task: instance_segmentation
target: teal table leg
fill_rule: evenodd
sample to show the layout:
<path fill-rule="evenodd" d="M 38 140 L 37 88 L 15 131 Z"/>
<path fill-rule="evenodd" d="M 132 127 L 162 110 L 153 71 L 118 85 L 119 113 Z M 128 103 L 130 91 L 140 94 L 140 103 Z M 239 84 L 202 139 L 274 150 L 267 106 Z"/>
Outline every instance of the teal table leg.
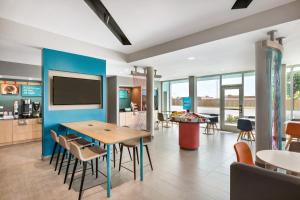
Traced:
<path fill-rule="evenodd" d="M 144 177 L 143 168 L 144 170 L 143 161 L 143 145 L 144 147 L 143 142 L 143 138 L 140 138 L 140 181 L 143 181 Z"/>
<path fill-rule="evenodd" d="M 107 166 L 107 196 L 108 198 L 111 197 L 111 173 L 110 158 L 110 146 L 111 145 L 107 144 L 107 160 L 106 158 Z"/>

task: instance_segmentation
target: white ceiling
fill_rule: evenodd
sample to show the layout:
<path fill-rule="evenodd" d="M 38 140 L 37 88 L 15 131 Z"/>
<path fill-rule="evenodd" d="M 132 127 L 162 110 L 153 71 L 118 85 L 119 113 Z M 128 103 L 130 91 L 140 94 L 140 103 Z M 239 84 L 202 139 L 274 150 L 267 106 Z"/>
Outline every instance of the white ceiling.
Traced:
<path fill-rule="evenodd" d="M 154 66 L 163 77 L 163 80 L 165 80 L 185 78 L 190 75 L 197 76 L 243 71 L 254 70 L 255 62 L 255 42 L 261 40 L 267 39 L 266 33 L 271 30 L 278 30 L 278 36 L 286 36 L 287 38 L 284 42 L 285 51 L 283 59 L 283 62 L 289 65 L 300 64 L 300 29 L 295 27 L 300 27 L 300 20 L 296 21 L 287 23 L 261 30 L 255 31 L 208 43 L 162 55 L 131 63 L 132 65 L 145 66 Z M 189 60 L 190 57 L 194 57 L 194 60 Z"/>
<path fill-rule="evenodd" d="M 26 64 L 37 65 L 41 66 L 41 49 L 39 49 L 22 45 L 17 43 L 9 42 L 4 40 L 0 40 L 0 60 L 3 61 L 21 63 Z"/>
<path fill-rule="evenodd" d="M 64 51 L 81 50 L 80 54 L 98 57 L 98 54 L 91 54 L 101 51 L 93 46 L 88 52 L 86 42 L 98 46 L 109 48 L 127 53 L 133 52 L 194 33 L 268 9 L 291 2 L 293 0 L 254 0 L 250 7 L 245 10 L 230 11 L 230 8 L 235 0 L 191 0 L 187 1 L 177 0 L 153 0 L 149 1 L 143 0 L 128 0 L 124 1 L 108 0 L 102 0 L 130 40 L 134 45 L 130 47 L 124 47 L 103 24 L 82 0 L 53 0 L 49 1 L 43 0 L 0 0 L 0 17 L 56 34 L 48 35 L 36 29 L 24 34 L 26 39 L 38 37 L 42 40 L 46 38 L 51 42 L 61 43 L 62 47 L 69 47 Z M 154 66 L 163 77 L 163 80 L 185 78 L 190 75 L 200 76 L 240 71 L 254 70 L 254 46 L 255 42 L 266 38 L 265 33 L 273 28 L 279 30 L 280 36 L 286 36 L 284 62 L 290 65 L 300 63 L 300 28 L 300 20 L 265 29 L 254 31 L 231 37 L 160 55 L 131 63 L 107 59 L 107 75 L 115 75 L 128 76 L 133 65 L 148 66 Z M 5 41 L 0 39 L 0 60 L 30 64 L 41 65 L 41 54 L 39 49 Z M 69 43 L 62 43 L 69 38 L 77 39 L 70 41 L 84 41 L 73 46 Z M 47 43 L 41 43 L 40 48 L 49 47 Z M 195 57 L 195 60 L 188 60 L 189 57 Z M 67 37 L 53 37 L 62 35 Z M 30 46 L 30 42 L 23 43 Z M 19 34 L 14 37 L 21 37 Z M 11 33 L 15 33 L 14 28 Z"/>
<path fill-rule="evenodd" d="M 149 1 L 143 0 L 126 0 L 121 1 L 115 0 L 103 0 L 103 2 L 112 15 L 133 44 L 132 46 L 122 46 L 120 43 L 91 10 L 82 0 L 0 0 L 0 17 L 37 28 L 103 47 L 126 53 L 130 53 L 172 40 L 222 24 L 232 21 L 266 10 L 294 1 L 295 0 L 254 0 L 248 9 L 231 11 L 230 9 L 236 0 L 219 0 L 215 1 L 209 0 L 191 0 L 187 1 L 177 0 L 153 0 Z"/>
<path fill-rule="evenodd" d="M 279 30 L 278 35 L 288 37 L 284 42 L 285 49 L 284 58 L 284 63 L 291 65 L 300 64 L 300 29 L 295 27 L 300 27 L 300 20 L 295 21 L 268 28 L 247 33 L 204 44 L 189 48 L 131 63 L 118 62 L 114 61 L 107 61 L 107 75 L 129 76 L 130 72 L 134 65 L 143 66 L 154 66 L 163 77 L 161 80 L 165 80 L 185 78 L 190 75 L 199 76 L 233 72 L 242 71 L 254 70 L 255 60 L 255 49 L 254 45 L 256 41 L 266 39 L 266 32 L 273 29 Z M 0 40 L 0 60 L 23 63 L 28 64 L 41 65 L 41 50 L 39 49 L 18 44 Z M 195 60 L 189 60 L 188 57 L 195 57 Z"/>

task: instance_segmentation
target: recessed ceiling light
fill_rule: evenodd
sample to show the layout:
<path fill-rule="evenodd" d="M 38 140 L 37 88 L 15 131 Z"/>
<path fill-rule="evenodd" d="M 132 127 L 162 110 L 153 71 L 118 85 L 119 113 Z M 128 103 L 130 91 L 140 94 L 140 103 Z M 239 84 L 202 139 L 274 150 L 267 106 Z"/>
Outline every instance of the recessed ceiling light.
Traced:
<path fill-rule="evenodd" d="M 195 60 L 197 58 L 193 57 L 189 57 L 186 59 L 191 60 Z"/>

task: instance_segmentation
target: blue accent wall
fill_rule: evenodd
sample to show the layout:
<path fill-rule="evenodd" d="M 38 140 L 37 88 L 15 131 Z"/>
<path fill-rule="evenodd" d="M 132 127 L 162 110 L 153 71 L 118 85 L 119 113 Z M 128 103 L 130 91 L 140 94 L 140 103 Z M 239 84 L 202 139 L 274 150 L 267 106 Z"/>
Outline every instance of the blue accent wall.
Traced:
<path fill-rule="evenodd" d="M 79 55 L 64 52 L 48 49 L 43 49 L 42 54 L 42 70 L 43 92 L 43 127 L 42 150 L 42 156 L 47 156 L 51 154 L 54 143 L 51 138 L 50 133 L 50 129 L 55 129 L 59 134 L 63 134 L 66 132 L 59 127 L 60 123 L 76 121 L 95 120 L 106 121 L 106 61 L 100 59 Z M 49 70 L 84 74 L 102 76 L 103 90 L 103 105 L 101 109 L 88 109 L 66 110 L 49 110 L 49 104 L 48 100 L 49 90 L 48 74 Z"/>

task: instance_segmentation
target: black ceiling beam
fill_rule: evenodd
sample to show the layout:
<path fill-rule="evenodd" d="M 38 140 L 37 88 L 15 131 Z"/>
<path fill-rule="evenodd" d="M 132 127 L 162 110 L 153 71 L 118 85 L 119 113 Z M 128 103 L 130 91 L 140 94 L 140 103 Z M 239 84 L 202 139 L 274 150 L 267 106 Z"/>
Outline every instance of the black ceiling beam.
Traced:
<path fill-rule="evenodd" d="M 85 0 L 85 1 L 88 5 L 102 21 L 110 30 L 117 38 L 123 45 L 131 45 L 130 41 L 128 39 L 119 26 L 113 18 L 109 12 L 101 1 L 102 0 Z"/>
<path fill-rule="evenodd" d="M 248 7 L 253 0 L 237 0 L 233 6 L 232 9 L 244 9 Z"/>

